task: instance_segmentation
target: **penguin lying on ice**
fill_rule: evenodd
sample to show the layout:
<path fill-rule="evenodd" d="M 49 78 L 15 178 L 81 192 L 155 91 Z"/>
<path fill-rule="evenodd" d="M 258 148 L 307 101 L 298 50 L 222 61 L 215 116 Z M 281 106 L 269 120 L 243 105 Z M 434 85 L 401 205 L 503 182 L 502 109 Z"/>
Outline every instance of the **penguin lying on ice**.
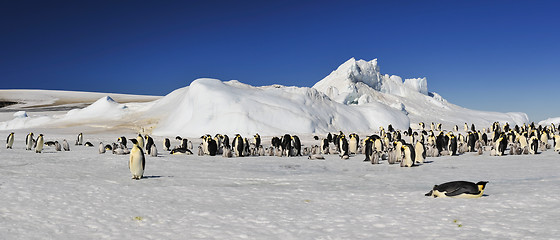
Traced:
<path fill-rule="evenodd" d="M 462 181 L 453 181 L 437 185 L 435 185 L 432 190 L 424 195 L 427 196 L 440 197 L 463 198 L 477 198 L 482 196 L 485 189 L 485 187 L 488 182 L 486 181 L 481 181 L 476 184 L 472 182 Z"/>

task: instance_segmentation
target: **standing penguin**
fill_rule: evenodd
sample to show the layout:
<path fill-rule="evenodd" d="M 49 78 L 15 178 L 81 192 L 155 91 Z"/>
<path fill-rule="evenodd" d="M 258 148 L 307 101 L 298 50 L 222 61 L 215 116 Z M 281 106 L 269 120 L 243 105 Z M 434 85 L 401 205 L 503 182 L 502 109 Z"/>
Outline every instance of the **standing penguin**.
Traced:
<path fill-rule="evenodd" d="M 26 138 L 26 150 L 32 150 L 34 144 L 34 140 L 33 137 L 34 139 L 33 133 L 29 133 Z"/>
<path fill-rule="evenodd" d="M 290 135 L 289 134 L 285 134 L 282 138 L 282 142 L 281 146 L 282 146 L 283 155 L 290 157 L 292 156 L 292 146 L 291 139 L 292 139 Z"/>
<path fill-rule="evenodd" d="M 102 154 L 106 152 L 105 145 L 101 142 L 100 141 L 99 148 L 99 154 Z"/>
<path fill-rule="evenodd" d="M 166 151 L 170 151 L 170 146 L 171 146 L 169 138 L 165 138 L 163 142 L 163 146 L 165 150 Z"/>
<path fill-rule="evenodd" d="M 259 148 L 261 145 L 261 138 L 259 134 L 257 133 L 254 135 L 253 142 L 254 143 L 256 148 Z"/>
<path fill-rule="evenodd" d="M 554 138 L 554 151 L 555 151 L 559 152 L 560 150 L 560 135 L 554 135 L 553 140 Z"/>
<path fill-rule="evenodd" d="M 298 136 L 294 135 L 292 136 L 293 148 L 295 152 L 295 156 L 302 156 L 301 151 L 301 147 L 302 145 L 300 140 Z"/>
<path fill-rule="evenodd" d="M 448 147 L 449 153 L 452 157 L 453 156 L 457 154 L 457 147 L 458 149 L 457 138 L 453 135 L 451 135 L 449 141 L 449 145 Z"/>
<path fill-rule="evenodd" d="M 77 137 L 76 144 L 74 145 L 83 145 L 83 134 L 81 133 L 79 133 Z"/>
<path fill-rule="evenodd" d="M 242 157 L 243 155 L 244 144 L 243 139 L 240 134 L 236 134 L 235 138 L 233 140 L 232 144 L 234 152 L 237 157 Z"/>
<path fill-rule="evenodd" d="M 62 149 L 62 148 L 58 141 L 55 141 L 55 147 L 56 151 L 61 151 Z"/>
<path fill-rule="evenodd" d="M 358 136 L 356 133 L 353 133 L 349 135 L 350 139 L 349 140 L 349 153 L 352 154 L 357 154 L 358 150 L 359 137 Z"/>
<path fill-rule="evenodd" d="M 349 145 L 347 140 L 344 135 L 342 135 L 339 137 L 340 153 L 340 157 L 343 159 L 348 159 L 349 157 Z"/>
<path fill-rule="evenodd" d="M 426 153 L 424 144 L 420 141 L 417 141 L 414 147 L 415 155 L 415 163 L 424 163 L 424 161 L 426 157 Z"/>
<path fill-rule="evenodd" d="M 43 133 L 42 135 L 41 133 L 37 139 L 37 143 L 35 149 L 36 153 L 41 153 L 43 149 L 44 143 Z"/>
<path fill-rule="evenodd" d="M 215 156 L 217 154 L 218 150 L 218 148 L 217 141 L 209 137 L 207 141 L 208 141 L 208 147 L 207 145 L 208 150 L 208 154 L 211 156 Z"/>
<path fill-rule="evenodd" d="M 138 134 L 137 138 L 136 138 L 138 145 L 139 148 L 143 148 L 144 146 L 144 142 L 143 138 L 141 134 Z"/>
<path fill-rule="evenodd" d="M 395 141 L 393 145 L 394 145 L 394 151 L 396 155 L 396 162 L 401 162 L 402 160 L 402 147 L 404 143 L 404 141 L 400 140 L 399 141 Z"/>
<path fill-rule="evenodd" d="M 151 148 L 153 144 L 154 146 L 154 143 L 153 138 L 152 138 L 148 135 L 143 136 L 145 137 L 145 145 L 144 150 L 146 150 L 147 154 L 151 155 Z"/>
<path fill-rule="evenodd" d="M 497 156 L 501 156 L 504 155 L 505 151 L 507 147 L 507 141 L 505 137 L 503 136 L 499 138 L 498 139 L 495 144 L 496 154 Z"/>
<path fill-rule="evenodd" d="M 401 148 L 401 150 L 403 153 L 403 158 L 401 162 L 401 167 L 412 167 L 414 164 L 416 155 L 414 149 L 414 147 L 410 144 L 403 144 Z"/>
<path fill-rule="evenodd" d="M 329 140 L 326 138 L 325 138 L 321 140 L 321 154 L 329 154 Z"/>
<path fill-rule="evenodd" d="M 363 150 L 365 157 L 364 162 L 368 161 L 372 161 L 371 157 L 373 153 L 374 147 L 374 141 L 372 137 L 373 136 L 369 136 L 364 139 L 364 145 Z"/>
<path fill-rule="evenodd" d="M 538 153 L 539 141 L 537 137 L 536 136 L 532 136 L 529 141 L 529 153 L 532 154 L 536 154 Z"/>
<path fill-rule="evenodd" d="M 145 167 L 145 158 L 143 150 L 140 147 L 139 142 L 135 139 L 131 139 L 130 141 L 134 144 L 132 150 L 131 148 L 129 163 L 129 168 L 132 175 L 132 179 L 140 180 L 143 176 L 144 171 Z"/>
<path fill-rule="evenodd" d="M 150 148 L 150 156 L 153 157 L 157 157 L 158 155 L 157 148 L 155 144 L 152 144 Z"/>
<path fill-rule="evenodd" d="M 64 151 L 70 151 L 69 145 L 67 141 L 65 140 L 67 139 L 64 139 L 62 145 L 62 149 L 63 147 Z"/>
<path fill-rule="evenodd" d="M 14 132 L 11 132 L 7 138 L 7 145 L 6 143 L 7 149 L 12 149 L 13 144 L 14 140 Z"/>

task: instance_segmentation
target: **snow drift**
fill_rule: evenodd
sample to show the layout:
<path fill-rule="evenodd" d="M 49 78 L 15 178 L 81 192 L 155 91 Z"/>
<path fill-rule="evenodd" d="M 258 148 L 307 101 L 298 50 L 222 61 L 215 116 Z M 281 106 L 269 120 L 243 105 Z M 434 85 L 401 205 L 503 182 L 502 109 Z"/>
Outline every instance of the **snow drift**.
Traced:
<path fill-rule="evenodd" d="M 178 135 L 189 136 L 218 133 L 250 135 L 258 132 L 262 135 L 278 135 L 286 133 L 322 133 L 339 131 L 368 133 L 391 124 L 398 129 L 406 129 L 422 121 L 442 123 L 447 128 L 465 123 L 487 126 L 496 121 L 514 124 L 522 124 L 529 121 L 525 113 L 508 113 L 488 112 L 466 109 L 449 103 L 437 93 L 429 92 L 426 78 L 404 79 L 394 75 L 381 75 L 376 59 L 371 61 L 357 60 L 352 58 L 312 87 L 290 87 L 279 85 L 257 87 L 248 85 L 235 80 L 223 82 L 219 80 L 204 78 L 193 81 L 189 86 L 175 90 L 167 95 L 152 102 L 120 104 L 107 95 L 85 108 L 72 110 L 62 114 L 47 116 L 31 116 L 20 114 L 14 119 L 0 123 L 0 130 L 42 127 L 61 127 L 81 125 L 109 128 L 116 127 L 129 128 L 157 135 L 174 136 Z"/>
<path fill-rule="evenodd" d="M 312 88 L 286 87 L 278 85 L 261 87 L 255 87 L 235 81 L 224 82 L 214 79 L 197 79 L 189 86 L 175 91 L 155 103 L 152 111 L 156 112 L 160 109 L 166 109 L 170 106 L 177 106 L 170 109 L 168 116 L 162 118 L 154 132 L 158 135 L 173 135 L 178 133 L 200 135 L 207 133 L 223 133 L 232 134 L 236 133 L 253 134 L 257 132 L 266 135 L 277 135 L 285 133 L 304 133 L 325 132 L 341 130 L 346 131 L 366 131 L 392 123 L 400 127 L 405 127 L 409 125 L 408 119 L 403 113 L 379 104 L 372 104 L 366 107 L 350 107 L 333 101 L 323 94 Z"/>

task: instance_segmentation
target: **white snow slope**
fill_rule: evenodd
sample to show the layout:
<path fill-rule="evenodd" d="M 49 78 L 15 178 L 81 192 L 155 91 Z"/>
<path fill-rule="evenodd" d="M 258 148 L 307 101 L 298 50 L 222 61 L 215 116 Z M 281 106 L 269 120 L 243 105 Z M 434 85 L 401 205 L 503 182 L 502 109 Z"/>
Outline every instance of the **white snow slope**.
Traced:
<path fill-rule="evenodd" d="M 418 167 L 404 168 L 383 161 L 378 165 L 362 162 L 363 155 L 352 156 L 348 161 L 329 154 L 325 160 L 308 160 L 304 157 L 260 157 L 228 158 L 203 156 L 169 155 L 166 151 L 158 157 L 147 156 L 145 178 L 133 181 L 127 166 L 129 155 L 97 154 L 97 147 L 71 146 L 71 152 L 58 152 L 47 146 L 42 154 L 24 150 L 25 131 L 16 131 L 14 149 L 0 148 L 0 238 L 5 239 L 483 239 L 557 239 L 560 234 L 557 224 L 560 220 L 560 169 L 558 153 L 550 150 L 538 155 L 491 157 L 486 152 L 482 157 L 471 153 L 453 157 L 428 158 L 429 162 Z M 434 185 L 453 180 L 489 181 L 484 196 L 477 199 L 436 199 L 424 196 Z M 109 134 L 84 134 L 84 141 L 113 143 L 118 136 L 135 137 L 135 132 L 121 133 L 114 132 Z M 47 129 L 42 132 L 47 140 L 75 139 L 76 134 L 60 134 L 58 129 Z M 312 143 L 311 136 L 302 138 L 308 146 Z M 160 150 L 162 138 L 155 138 Z M 269 146 L 269 138 L 262 141 Z M 1 131 L 2 136 L 7 136 L 7 132 Z"/>
<path fill-rule="evenodd" d="M 522 124 L 529 121 L 525 113 L 501 113 L 470 110 L 449 103 L 437 94 L 428 92 L 426 79 L 407 79 L 403 82 L 399 76 L 380 75 L 376 60 L 367 61 L 350 59 L 312 88 L 300 87 L 289 87 L 278 85 L 255 87 L 234 80 L 225 82 L 214 79 L 197 79 L 188 86 L 174 91 L 166 96 L 151 102 L 118 104 L 110 97 L 103 97 L 93 104 L 81 110 L 75 110 L 44 115 L 17 113 L 12 118 L 0 123 L 0 130 L 7 130 L 42 127 L 64 127 L 77 125 L 94 126 L 105 128 L 127 128 L 142 132 L 163 136 L 198 136 L 209 133 L 216 133 L 249 135 L 257 132 L 263 135 L 281 135 L 285 133 L 321 133 L 341 131 L 350 132 L 370 132 L 391 124 L 398 129 L 407 129 L 411 124 L 414 128 L 419 121 L 441 123 L 449 129 L 453 125 L 461 126 L 465 123 L 488 126 L 495 121 Z"/>
<path fill-rule="evenodd" d="M 490 125 L 496 121 L 503 123 L 517 124 L 521 125 L 528 122 L 528 116 L 524 113 L 505 113 L 478 111 L 463 108 L 448 102 L 436 93 L 428 92 L 427 82 L 426 78 L 407 79 L 403 81 L 401 77 L 393 75 L 381 75 L 376 59 L 371 61 L 357 60 L 353 58 L 344 63 L 329 75 L 312 87 L 324 93 L 332 99 L 342 104 L 361 106 L 376 102 L 389 106 L 407 113 L 411 123 L 425 122 L 428 126 L 430 122 L 441 123 L 450 129 L 455 125 L 461 126 L 465 123 L 486 126 Z"/>

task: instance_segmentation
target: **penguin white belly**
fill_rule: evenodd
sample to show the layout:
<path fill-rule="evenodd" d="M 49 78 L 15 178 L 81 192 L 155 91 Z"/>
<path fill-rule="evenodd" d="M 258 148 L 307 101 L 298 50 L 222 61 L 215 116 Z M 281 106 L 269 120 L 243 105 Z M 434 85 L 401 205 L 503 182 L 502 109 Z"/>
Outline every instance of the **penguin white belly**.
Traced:
<path fill-rule="evenodd" d="M 433 194 L 434 197 L 449 198 L 456 198 L 465 199 L 478 198 L 482 196 L 483 195 L 483 191 L 479 191 L 481 192 L 478 194 L 470 194 L 464 193 L 454 196 L 450 197 L 445 194 L 447 192 L 441 192 L 437 190 L 434 190 L 432 194 Z"/>
<path fill-rule="evenodd" d="M 355 138 L 351 138 L 349 142 L 349 152 L 352 154 L 356 154 L 357 152 L 357 140 Z"/>
<path fill-rule="evenodd" d="M 36 149 L 36 153 L 41 153 L 43 149 L 44 142 L 43 137 L 39 137 L 37 141 L 37 145 L 35 151 Z"/>
<path fill-rule="evenodd" d="M 130 155 L 129 167 L 133 178 L 138 178 L 136 179 L 142 178 L 144 171 L 144 164 L 145 158 L 144 160 L 144 155 L 141 149 L 135 147 L 131 152 Z"/>

